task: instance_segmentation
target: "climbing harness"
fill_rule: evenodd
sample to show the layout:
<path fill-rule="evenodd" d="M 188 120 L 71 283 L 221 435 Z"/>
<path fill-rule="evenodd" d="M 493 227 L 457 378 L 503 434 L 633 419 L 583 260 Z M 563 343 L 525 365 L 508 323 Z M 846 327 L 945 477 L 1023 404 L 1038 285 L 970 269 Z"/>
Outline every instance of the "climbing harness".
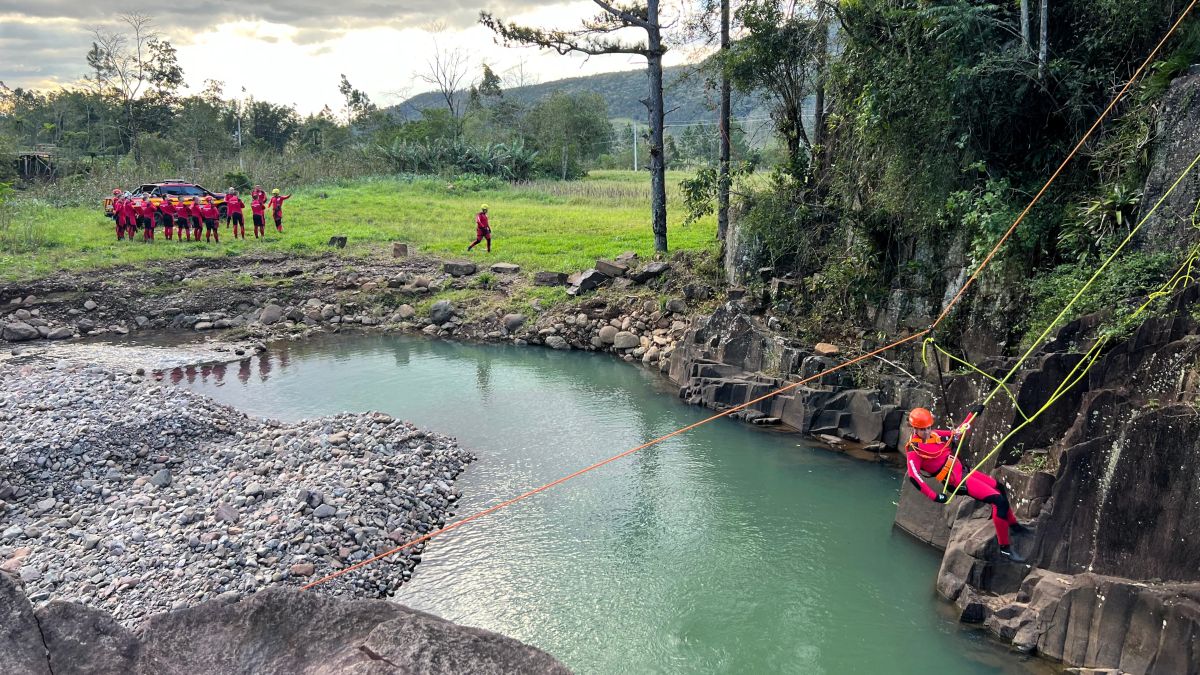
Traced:
<path fill-rule="evenodd" d="M 953 309 L 1028 214 L 1112 111 L 1159 53 L 1200 0 L 1192 0 L 1159 42 L 1074 147 L 1018 217 L 1000 239 L 935 320 L 928 328 L 896 340 L 875 350 L 833 366 L 817 374 L 807 377 L 657 438 L 482 510 L 367 559 L 322 577 L 303 586 L 301 590 L 306 590 L 388 557 L 572 479 L 688 431 L 734 413 L 870 358 L 932 334 Z M 1066 390 L 1060 385 L 1054 400 Z M 1098 352 L 1090 358 L 1094 362 Z"/>

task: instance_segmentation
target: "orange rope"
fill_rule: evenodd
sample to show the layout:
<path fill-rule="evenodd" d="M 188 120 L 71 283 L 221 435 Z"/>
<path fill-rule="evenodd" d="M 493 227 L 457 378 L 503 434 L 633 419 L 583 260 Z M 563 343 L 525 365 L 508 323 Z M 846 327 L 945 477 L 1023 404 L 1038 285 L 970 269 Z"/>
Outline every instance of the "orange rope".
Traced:
<path fill-rule="evenodd" d="M 425 541 L 536 494 L 617 460 L 713 421 L 730 415 L 760 402 L 856 363 L 867 359 L 925 335 L 929 331 L 925 330 L 908 336 L 876 350 L 832 367 L 822 372 L 796 382 L 667 434 L 603 460 L 558 479 L 447 525 L 385 552 L 328 575 L 303 586 L 303 591 Z"/>
<path fill-rule="evenodd" d="M 929 328 L 896 341 L 878 349 L 835 366 L 815 375 L 796 382 L 620 453 L 447 525 L 380 554 L 306 584 L 301 590 L 306 590 L 404 550 L 468 523 L 641 450 L 736 412 L 856 363 L 875 356 L 930 333 L 941 323 L 1019 225 L 1132 85 L 1140 76 L 1200 0 L 1192 0 L 1163 38 L 1081 139 L 989 253 Z"/>
<path fill-rule="evenodd" d="M 961 288 L 930 327 L 930 331 L 934 330 L 946 317 L 966 291 L 1024 219 L 1068 164 L 1107 117 L 1119 101 L 1154 59 L 1165 44 L 1200 0 L 1192 0 L 1169 30 L 1101 114 L 1013 223 L 985 258 L 978 268 Z"/>

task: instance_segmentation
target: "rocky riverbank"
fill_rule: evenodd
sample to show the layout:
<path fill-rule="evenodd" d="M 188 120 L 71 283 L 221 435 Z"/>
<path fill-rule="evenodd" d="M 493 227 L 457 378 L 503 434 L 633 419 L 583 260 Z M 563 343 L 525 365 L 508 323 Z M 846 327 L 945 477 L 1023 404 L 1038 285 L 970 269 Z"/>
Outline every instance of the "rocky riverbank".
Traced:
<path fill-rule="evenodd" d="M 165 385 L 134 371 L 69 362 L 0 365 L 0 459 L 0 567 L 21 577 L 34 603 L 52 599 L 73 600 L 108 611 L 128 624 L 148 615 L 210 599 L 251 593 L 269 586 L 301 584 L 386 550 L 445 523 L 458 497 L 453 481 L 473 457 L 449 438 L 428 433 L 381 413 L 346 414 L 292 424 L 253 419 L 190 391 Z M 324 593 L 380 598 L 410 577 L 422 551 L 420 546 L 318 588 Z"/>

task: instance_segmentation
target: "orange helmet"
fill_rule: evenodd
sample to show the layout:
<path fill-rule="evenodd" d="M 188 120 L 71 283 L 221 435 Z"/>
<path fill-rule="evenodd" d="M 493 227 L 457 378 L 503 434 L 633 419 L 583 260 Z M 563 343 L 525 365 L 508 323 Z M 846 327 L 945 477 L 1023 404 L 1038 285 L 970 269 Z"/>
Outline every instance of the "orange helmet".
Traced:
<path fill-rule="evenodd" d="M 933 426 L 934 422 L 933 416 L 928 409 L 919 407 L 912 410 L 909 415 L 909 423 L 915 429 L 925 429 Z"/>

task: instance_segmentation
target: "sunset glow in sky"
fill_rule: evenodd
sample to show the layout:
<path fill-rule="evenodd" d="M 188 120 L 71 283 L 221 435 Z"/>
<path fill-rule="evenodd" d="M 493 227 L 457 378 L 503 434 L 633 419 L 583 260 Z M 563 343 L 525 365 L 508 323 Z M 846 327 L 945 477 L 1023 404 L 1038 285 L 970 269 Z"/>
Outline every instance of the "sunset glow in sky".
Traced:
<path fill-rule="evenodd" d="M 538 26 L 570 28 L 598 11 L 588 0 L 569 2 L 529 0 L 404 0 L 398 3 L 375 0 L 303 0 L 236 3 L 225 0 L 139 7 L 136 2 L 43 0 L 5 0 L 0 3 L 0 80 L 10 87 L 52 89 L 75 82 L 87 72 L 86 58 L 94 28 L 117 28 L 120 13 L 137 10 L 153 16 L 158 30 L 176 47 L 189 91 L 201 91 L 207 79 L 223 81 L 226 97 L 240 96 L 241 87 L 258 99 L 294 105 L 303 113 L 317 112 L 326 104 L 337 111 L 342 104 L 337 88 L 342 73 L 380 105 L 389 105 L 431 88 L 416 76 L 425 71 L 435 43 L 442 49 L 462 49 L 470 56 L 471 70 L 465 84 L 478 77 L 480 65 L 486 61 L 498 73 L 515 80 L 521 68 L 528 83 L 644 66 L 641 58 L 618 55 L 590 58 L 561 56 L 531 48 L 508 48 L 495 44 L 492 33 L 477 23 L 479 10 L 486 9 L 505 19 Z M 684 49 L 668 53 L 667 64 L 687 61 Z"/>

